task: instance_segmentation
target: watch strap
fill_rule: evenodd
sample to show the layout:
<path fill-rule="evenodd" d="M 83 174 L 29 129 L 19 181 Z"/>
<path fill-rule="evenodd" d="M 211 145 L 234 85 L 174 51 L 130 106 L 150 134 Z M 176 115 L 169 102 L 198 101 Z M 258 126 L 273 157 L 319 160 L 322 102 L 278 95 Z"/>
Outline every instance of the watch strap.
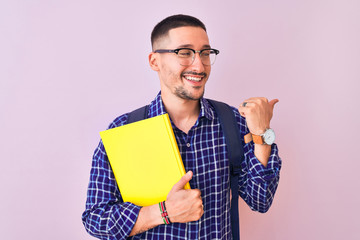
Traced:
<path fill-rule="evenodd" d="M 262 136 L 258 135 L 254 135 L 254 134 L 249 133 L 245 135 L 244 136 L 244 141 L 246 144 L 252 141 L 256 144 L 262 144 L 260 145 L 264 144 L 264 142 Z"/>
<path fill-rule="evenodd" d="M 257 144 L 262 144 L 260 145 L 264 144 L 263 137 L 259 135 L 256 135 L 252 134 L 252 138 L 254 143 Z"/>
<path fill-rule="evenodd" d="M 252 141 L 253 140 L 252 135 L 253 134 L 249 133 L 245 135 L 244 136 L 244 140 L 245 144 L 246 144 Z"/>

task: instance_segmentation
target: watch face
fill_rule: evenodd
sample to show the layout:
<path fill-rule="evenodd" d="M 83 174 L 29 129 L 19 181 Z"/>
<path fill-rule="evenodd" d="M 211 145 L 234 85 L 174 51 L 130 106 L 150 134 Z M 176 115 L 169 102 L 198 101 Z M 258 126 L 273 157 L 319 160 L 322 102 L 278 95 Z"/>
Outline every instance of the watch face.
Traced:
<path fill-rule="evenodd" d="M 275 139 L 275 132 L 271 129 L 267 129 L 263 136 L 264 142 L 268 145 L 270 145 L 274 143 Z"/>

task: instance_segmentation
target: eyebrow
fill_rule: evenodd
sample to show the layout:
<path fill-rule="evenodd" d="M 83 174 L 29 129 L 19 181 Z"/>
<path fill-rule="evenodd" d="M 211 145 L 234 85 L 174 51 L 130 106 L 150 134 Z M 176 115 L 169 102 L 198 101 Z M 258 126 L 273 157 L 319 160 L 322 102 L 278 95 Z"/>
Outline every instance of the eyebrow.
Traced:
<path fill-rule="evenodd" d="M 194 46 L 191 44 L 185 44 L 178 46 L 178 48 L 191 48 Z M 211 48 L 211 46 L 206 44 L 207 45 L 203 45 L 202 48 L 203 49 Z"/>

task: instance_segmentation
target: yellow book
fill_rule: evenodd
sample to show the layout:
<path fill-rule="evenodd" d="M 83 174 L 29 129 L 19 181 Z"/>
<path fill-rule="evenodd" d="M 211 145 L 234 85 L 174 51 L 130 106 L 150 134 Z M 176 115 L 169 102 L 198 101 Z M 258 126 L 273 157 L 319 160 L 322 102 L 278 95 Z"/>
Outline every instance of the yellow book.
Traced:
<path fill-rule="evenodd" d="M 174 184 L 186 173 L 177 144 L 168 114 L 158 116 L 100 132 L 101 137 L 119 188 L 121 194 L 123 198 L 124 202 L 130 202 L 140 206 L 147 206 L 165 201 L 168 194 Z M 190 189 L 189 183 L 183 188 Z"/>

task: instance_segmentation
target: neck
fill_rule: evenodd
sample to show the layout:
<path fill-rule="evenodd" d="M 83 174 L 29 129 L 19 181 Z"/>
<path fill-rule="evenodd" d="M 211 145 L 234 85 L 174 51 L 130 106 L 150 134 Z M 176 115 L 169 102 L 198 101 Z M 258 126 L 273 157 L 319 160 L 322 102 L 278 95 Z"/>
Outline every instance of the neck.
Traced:
<path fill-rule="evenodd" d="M 161 96 L 165 107 L 171 119 L 176 126 L 178 128 L 184 132 L 187 133 L 196 122 L 200 113 L 200 104 L 199 100 L 189 100 L 180 98 L 174 95 L 168 95 L 162 93 Z"/>

